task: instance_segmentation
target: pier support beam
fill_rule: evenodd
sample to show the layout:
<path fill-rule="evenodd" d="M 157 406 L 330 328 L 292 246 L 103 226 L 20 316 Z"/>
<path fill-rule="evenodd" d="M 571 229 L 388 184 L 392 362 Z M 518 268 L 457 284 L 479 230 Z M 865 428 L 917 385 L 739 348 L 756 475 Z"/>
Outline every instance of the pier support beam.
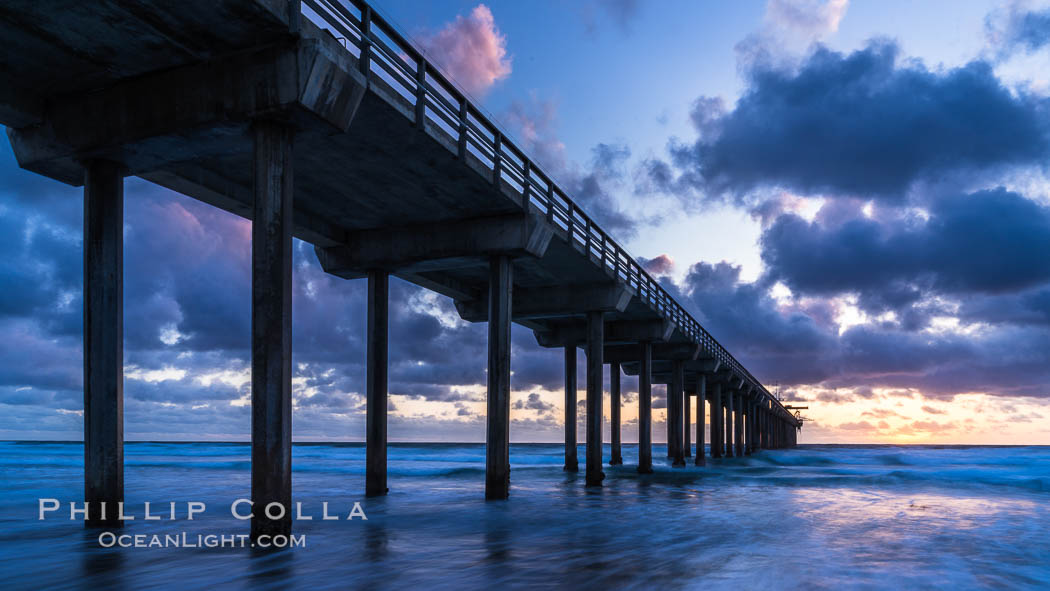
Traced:
<path fill-rule="evenodd" d="M 672 455 L 672 465 L 676 467 L 685 467 L 684 454 L 683 413 L 684 401 L 684 369 L 683 362 L 675 359 L 672 363 L 672 382 L 668 388 L 668 401 L 671 435 L 668 445 Z"/>
<path fill-rule="evenodd" d="M 565 397 L 564 419 L 565 457 L 564 471 L 578 472 L 577 428 L 577 393 L 578 389 L 577 376 L 577 353 L 575 345 L 569 345 L 564 347 Z"/>
<path fill-rule="evenodd" d="M 85 500 L 90 508 L 86 526 L 119 526 L 118 503 L 124 500 L 123 470 L 123 173 L 119 164 L 103 161 L 92 161 L 85 164 L 84 195 L 84 231 L 83 238 L 84 260 L 84 434 Z"/>
<path fill-rule="evenodd" d="M 747 408 L 745 418 L 746 426 L 745 445 L 746 455 L 751 455 L 754 450 L 754 427 L 755 423 L 754 418 L 754 403 L 750 398 L 746 398 L 745 404 Z"/>
<path fill-rule="evenodd" d="M 707 407 L 706 403 L 707 397 L 706 378 L 706 374 L 702 373 L 697 375 L 696 424 L 696 447 L 695 466 L 706 466 L 706 460 L 705 443 L 706 419 L 705 413 Z"/>
<path fill-rule="evenodd" d="M 638 376 L 639 412 L 638 438 L 639 442 L 639 457 L 638 472 L 645 474 L 652 473 L 652 409 L 651 388 L 652 344 L 648 341 L 642 341 L 639 347 L 639 372 Z"/>
<path fill-rule="evenodd" d="M 732 457 L 735 455 L 734 450 L 734 437 L 735 417 L 734 413 L 736 393 L 733 389 L 729 388 L 725 395 L 726 403 L 726 408 L 724 413 L 726 442 L 725 457 Z"/>
<path fill-rule="evenodd" d="M 623 465 L 622 455 L 621 428 L 621 369 L 619 363 L 614 362 L 609 364 L 610 372 L 610 393 L 611 437 L 611 454 L 610 465 Z"/>
<path fill-rule="evenodd" d="M 691 429 L 692 425 L 691 410 L 691 397 L 693 393 L 690 391 L 685 391 L 683 399 L 683 454 L 685 458 L 690 458 L 692 454 Z"/>
<path fill-rule="evenodd" d="M 366 496 L 379 496 L 387 493 L 387 433 L 388 379 L 388 338 L 389 276 L 386 271 L 374 271 L 368 272 L 367 321 L 366 343 L 367 349 L 366 390 Z"/>
<path fill-rule="evenodd" d="M 743 431 L 744 427 L 744 395 L 738 390 L 735 395 L 735 420 L 734 431 L 735 441 L 734 446 L 736 457 L 743 457 L 745 454 L 744 435 Z"/>
<path fill-rule="evenodd" d="M 254 514 L 251 523 L 251 536 L 290 534 L 292 519 L 291 487 L 292 329 L 293 131 L 286 123 L 267 120 L 253 122 L 253 185 L 254 197 L 252 231 L 252 365 L 251 376 L 252 434 L 251 475 Z M 265 514 L 265 508 L 272 503 L 279 503 L 284 509 L 282 518 L 270 520 Z"/>
<path fill-rule="evenodd" d="M 592 311 L 587 314 L 588 331 L 587 348 L 587 413 L 586 422 L 587 426 L 586 445 L 586 486 L 601 486 L 604 477 L 602 456 L 603 448 L 603 400 L 604 364 L 603 360 L 604 344 L 604 313 L 600 311 Z"/>
<path fill-rule="evenodd" d="M 722 405 L 722 383 L 716 380 L 712 385 L 712 395 L 710 403 L 711 429 L 711 458 L 719 458 L 723 457 L 724 449 L 724 438 L 723 434 L 724 420 L 724 413 Z"/>
<path fill-rule="evenodd" d="M 512 310 L 513 268 L 511 258 L 505 255 L 491 256 L 489 265 L 488 350 L 486 465 L 486 499 L 506 499 L 509 494 L 510 467 L 509 462 L 509 444 L 511 353 L 510 343 Z"/>

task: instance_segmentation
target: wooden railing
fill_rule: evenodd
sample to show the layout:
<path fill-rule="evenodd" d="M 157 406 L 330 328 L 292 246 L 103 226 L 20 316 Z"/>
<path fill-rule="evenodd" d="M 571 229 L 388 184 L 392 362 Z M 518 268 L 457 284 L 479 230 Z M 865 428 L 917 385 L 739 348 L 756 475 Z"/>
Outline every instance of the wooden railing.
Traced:
<path fill-rule="evenodd" d="M 501 187 L 505 182 L 522 195 L 523 205 L 534 207 L 545 214 L 549 222 L 564 231 L 570 244 L 590 257 L 605 270 L 636 290 L 638 297 L 671 322 L 715 359 L 745 378 L 779 406 L 778 401 L 637 262 L 568 197 L 566 193 L 469 100 L 467 96 L 368 4 L 360 0 L 302 0 L 303 14 L 331 33 L 357 59 L 360 70 L 367 76 L 376 76 L 413 107 L 412 114 L 418 127 L 435 126 L 455 140 L 458 156 L 465 160 L 468 154 L 482 162 L 491 173 L 492 182 Z"/>

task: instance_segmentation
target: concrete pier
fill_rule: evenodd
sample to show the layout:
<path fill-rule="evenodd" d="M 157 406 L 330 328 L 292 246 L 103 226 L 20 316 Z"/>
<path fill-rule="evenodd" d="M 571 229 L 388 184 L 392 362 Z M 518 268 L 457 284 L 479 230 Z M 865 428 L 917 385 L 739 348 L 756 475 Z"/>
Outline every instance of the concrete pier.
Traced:
<path fill-rule="evenodd" d="M 703 465 L 705 408 L 711 417 L 711 456 L 726 457 L 743 450 L 734 433 L 749 434 L 756 447 L 776 449 L 796 444 L 799 421 L 631 255 L 413 45 L 362 0 L 322 4 L 314 0 L 212 0 L 203 12 L 198 5 L 142 0 L 131 10 L 123 3 L 95 3 L 90 10 L 57 10 L 48 3 L 21 2 L 0 12 L 0 32 L 15 50 L 0 53 L 0 118 L 20 167 L 70 185 L 84 185 L 84 357 L 85 500 L 108 512 L 89 515 L 89 524 L 114 524 L 114 504 L 123 499 L 122 282 L 123 177 L 135 176 L 252 221 L 251 370 L 251 496 L 255 506 L 252 535 L 288 533 L 291 521 L 291 292 L 292 236 L 311 243 L 325 272 L 345 279 L 368 279 L 366 387 L 366 495 L 387 492 L 388 316 L 390 275 L 451 299 L 462 320 L 488 323 L 486 498 L 503 499 L 509 494 L 510 323 L 531 328 L 539 346 L 565 349 L 565 468 L 577 471 L 577 348 L 588 349 L 587 484 L 601 482 L 602 360 L 611 366 L 613 464 L 621 462 L 620 372 L 639 376 L 639 473 L 652 473 L 652 383 L 668 384 L 669 446 L 676 464 L 684 460 L 689 415 L 683 390 L 697 380 L 697 463 Z M 286 516 L 272 521 L 262 516 L 267 503 L 282 504 Z M 758 410 L 733 399 L 741 391 L 760 404 Z M 756 423 L 735 425 L 734 409 Z"/>
<path fill-rule="evenodd" d="M 672 380 L 668 388 L 669 408 L 673 410 L 670 421 L 671 429 L 671 439 L 668 443 L 672 453 L 672 465 L 676 467 L 685 467 L 684 452 L 684 435 L 683 430 L 684 416 L 684 368 L 682 360 L 673 360 L 672 365 Z"/>
<path fill-rule="evenodd" d="M 565 456 L 564 471 L 578 472 L 577 425 L 577 394 L 578 390 L 577 365 L 577 353 L 575 345 L 564 346 L 564 422 Z"/>
<path fill-rule="evenodd" d="M 486 499 L 506 499 L 509 494 L 510 473 L 509 454 L 509 444 L 511 356 L 511 345 L 510 341 L 512 308 L 513 268 L 511 258 L 505 255 L 493 255 L 490 260 L 489 268 L 488 347 L 486 467 Z"/>
<path fill-rule="evenodd" d="M 623 465 L 622 453 L 621 430 L 621 370 L 619 362 L 613 362 L 609 364 L 610 380 L 610 409 L 611 431 L 611 454 L 610 465 Z"/>
<path fill-rule="evenodd" d="M 123 173 L 119 164 L 103 160 L 85 162 L 84 195 L 84 430 L 85 500 L 89 506 L 87 526 L 119 526 L 117 507 L 124 499 L 123 470 L 123 271 Z"/>
<path fill-rule="evenodd" d="M 586 486 L 600 486 L 604 477 L 602 456 L 603 438 L 603 401 L 604 363 L 603 359 L 604 347 L 604 314 L 600 311 L 592 311 L 587 314 L 588 337 L 587 342 L 587 410 L 586 423 L 587 427 L 586 446 Z"/>
<path fill-rule="evenodd" d="M 389 274 L 381 269 L 368 272 L 367 320 L 366 337 L 367 356 L 366 366 L 366 496 L 385 495 L 388 491 L 387 480 L 388 343 Z"/>
<path fill-rule="evenodd" d="M 253 182 L 254 202 L 252 224 L 252 417 L 251 496 L 255 509 L 251 524 L 251 536 L 290 534 L 292 519 L 291 485 L 292 321 L 293 129 L 284 122 L 263 119 L 253 123 Z M 269 519 L 263 510 L 272 503 L 279 503 L 284 509 L 281 519 Z"/>
<path fill-rule="evenodd" d="M 651 387 L 652 344 L 648 341 L 642 341 L 639 346 L 639 363 L 638 384 L 639 406 L 639 454 L 638 473 L 652 473 L 652 410 Z"/>
<path fill-rule="evenodd" d="M 695 466 L 706 466 L 705 435 L 706 430 L 707 390 L 707 382 L 705 373 L 699 373 L 697 377 L 696 400 L 696 445 Z"/>

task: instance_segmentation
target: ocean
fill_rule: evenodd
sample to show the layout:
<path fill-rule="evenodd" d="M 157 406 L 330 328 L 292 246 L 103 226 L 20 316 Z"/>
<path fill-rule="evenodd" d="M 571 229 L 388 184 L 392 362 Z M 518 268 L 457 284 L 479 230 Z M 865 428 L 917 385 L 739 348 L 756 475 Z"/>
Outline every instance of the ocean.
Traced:
<path fill-rule="evenodd" d="M 277 551 L 235 547 L 101 547 L 99 533 L 69 519 L 69 502 L 83 498 L 81 443 L 0 442 L 0 575 L 4 589 L 459 589 L 791 589 L 1050 588 L 1050 447 L 811 445 L 671 469 L 663 447 L 654 446 L 654 475 L 640 476 L 635 472 L 636 446 L 624 446 L 624 466 L 607 467 L 602 489 L 585 489 L 582 474 L 564 473 L 562 445 L 512 444 L 511 499 L 484 502 L 484 445 L 472 444 L 392 444 L 389 451 L 389 496 L 365 499 L 363 444 L 296 444 L 293 451 L 294 499 L 312 519 L 295 521 L 294 532 L 306 545 Z M 128 512 L 137 518 L 116 532 L 144 540 L 248 534 L 248 523 L 231 516 L 231 503 L 250 496 L 249 446 L 242 443 L 141 443 L 125 444 L 125 490 Z M 324 501 L 333 516 L 346 517 L 356 502 L 368 518 L 321 520 Z M 38 520 L 39 500 L 59 499 L 61 508 Z M 187 501 L 205 502 L 207 510 L 186 520 Z M 164 519 L 145 521 L 142 508 L 147 500 Z M 173 500 L 177 519 L 167 518 Z"/>

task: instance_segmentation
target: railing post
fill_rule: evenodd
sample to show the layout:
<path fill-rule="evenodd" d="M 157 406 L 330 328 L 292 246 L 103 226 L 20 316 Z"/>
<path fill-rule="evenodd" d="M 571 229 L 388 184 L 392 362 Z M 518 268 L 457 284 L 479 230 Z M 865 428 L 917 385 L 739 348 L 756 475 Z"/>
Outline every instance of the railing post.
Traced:
<path fill-rule="evenodd" d="M 501 160 L 502 144 L 502 135 L 498 130 L 494 134 L 493 175 L 493 182 L 496 186 L 497 192 L 501 187 L 501 180 L 502 164 Z"/>
<path fill-rule="evenodd" d="M 460 97 L 459 124 L 459 134 L 457 150 L 459 159 L 465 161 L 467 152 L 468 132 L 468 103 L 465 97 Z"/>
<path fill-rule="evenodd" d="M 416 86 L 415 123 L 419 131 L 425 131 L 426 90 L 426 61 L 420 56 L 416 56 Z"/>
<path fill-rule="evenodd" d="M 359 69 L 367 78 L 370 72 L 370 67 L 372 48 L 372 43 L 370 38 L 371 20 L 371 7 L 366 4 L 362 11 L 361 36 L 361 47 L 359 61 Z"/>

